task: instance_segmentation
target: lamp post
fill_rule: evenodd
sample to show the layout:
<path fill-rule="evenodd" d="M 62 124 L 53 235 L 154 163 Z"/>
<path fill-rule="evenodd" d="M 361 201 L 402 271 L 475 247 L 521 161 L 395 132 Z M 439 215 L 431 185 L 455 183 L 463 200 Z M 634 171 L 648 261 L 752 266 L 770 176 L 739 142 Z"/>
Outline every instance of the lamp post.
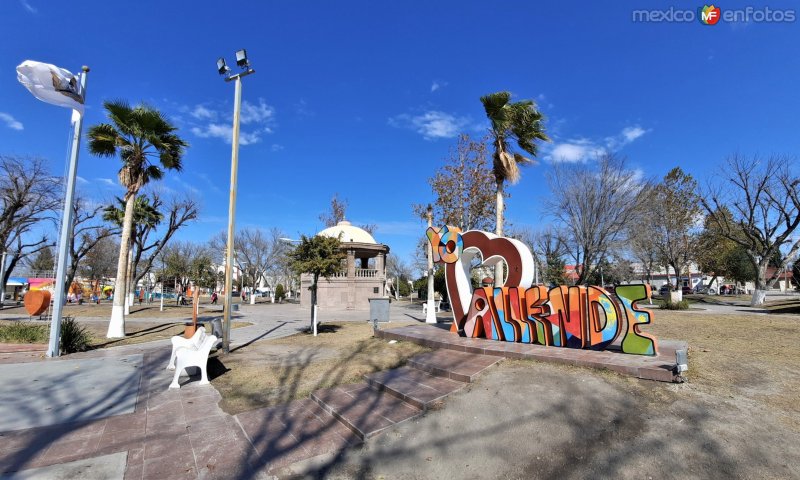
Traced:
<path fill-rule="evenodd" d="M 234 115 L 233 120 L 229 209 L 227 236 L 227 243 L 225 269 L 225 286 L 224 311 L 223 352 L 227 355 L 230 351 L 231 314 L 232 298 L 231 294 L 232 286 L 232 269 L 234 245 L 234 235 L 238 165 L 238 156 L 240 121 L 242 78 L 255 72 L 250 66 L 245 49 L 236 52 L 236 63 L 243 71 L 237 74 L 231 74 L 231 69 L 226 64 L 224 58 L 220 57 L 217 61 L 218 74 L 225 76 L 225 82 L 235 81 Z"/>
<path fill-rule="evenodd" d="M 433 259 L 432 246 L 430 242 L 427 242 L 427 252 L 428 256 L 427 263 L 428 271 L 427 294 L 427 300 L 426 323 L 437 323 L 434 299 L 434 274 Z M 427 208 L 427 216 L 428 228 L 432 227 L 432 221 L 433 209 L 430 203 Z"/>
<path fill-rule="evenodd" d="M 5 275 L 5 267 L 6 263 L 7 251 L 3 251 L 1 256 L 0 265 L 0 308 L 4 307 L 5 293 L 5 283 L 4 279 Z"/>

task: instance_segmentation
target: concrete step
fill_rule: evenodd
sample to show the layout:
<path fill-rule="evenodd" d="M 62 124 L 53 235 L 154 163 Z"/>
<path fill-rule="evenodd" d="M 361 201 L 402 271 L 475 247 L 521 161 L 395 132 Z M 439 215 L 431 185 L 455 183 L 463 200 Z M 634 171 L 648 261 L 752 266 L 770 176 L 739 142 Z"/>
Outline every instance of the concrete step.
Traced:
<path fill-rule="evenodd" d="M 433 375 L 461 382 L 472 382 L 476 376 L 489 367 L 500 361 L 500 357 L 474 354 L 442 349 L 433 351 L 415 356 L 408 360 L 408 365 Z"/>
<path fill-rule="evenodd" d="M 317 390 L 311 394 L 311 399 L 318 403 L 323 409 L 331 414 L 363 440 L 379 433 L 384 430 L 404 421 L 417 417 L 423 413 L 421 409 L 408 403 L 397 397 L 372 388 L 365 383 L 342 386 L 327 389 Z"/>
<path fill-rule="evenodd" d="M 401 368 L 369 374 L 365 376 L 368 384 L 376 390 L 385 392 L 420 409 L 425 410 L 435 402 L 464 387 L 466 383 L 435 376 L 412 367 L 401 367 Z"/>

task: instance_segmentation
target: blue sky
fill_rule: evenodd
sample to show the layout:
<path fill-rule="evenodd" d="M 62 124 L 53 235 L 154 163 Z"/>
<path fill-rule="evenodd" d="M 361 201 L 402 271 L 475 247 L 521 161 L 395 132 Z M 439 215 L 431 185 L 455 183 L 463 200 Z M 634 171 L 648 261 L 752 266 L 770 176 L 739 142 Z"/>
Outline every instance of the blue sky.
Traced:
<path fill-rule="evenodd" d="M 704 182 L 730 153 L 799 153 L 800 59 L 795 51 L 800 42 L 799 22 L 785 23 L 645 23 L 632 21 L 633 9 L 695 9 L 703 5 L 683 2 L 588 2 L 552 3 L 513 1 L 445 1 L 237 2 L 227 7 L 218 2 L 140 2 L 5 0 L 0 4 L 0 73 L 0 153 L 40 155 L 50 160 L 54 173 L 65 171 L 70 112 L 37 101 L 16 81 L 14 66 L 28 59 L 52 63 L 76 73 L 84 63 L 90 67 L 85 126 L 103 121 L 102 101 L 112 99 L 147 102 L 170 116 L 190 144 L 183 174 L 168 174 L 162 185 L 173 192 L 192 191 L 203 199 L 202 219 L 180 233 L 181 238 L 202 241 L 226 226 L 230 161 L 229 131 L 234 88 L 215 73 L 215 59 L 246 47 L 257 73 L 244 80 L 243 139 L 240 160 L 237 226 L 279 227 L 293 237 L 322 229 L 319 218 L 335 191 L 349 200 L 348 218 L 355 223 L 377 223 L 376 238 L 408 261 L 424 225 L 412 216 L 410 204 L 432 201 L 426 179 L 432 175 L 461 131 L 481 137 L 488 126 L 478 97 L 494 91 L 509 90 L 519 99 L 534 98 L 545 115 L 553 143 L 542 150 L 540 165 L 524 169 L 521 183 L 511 187 L 507 217 L 517 226 L 535 226 L 548 221 L 541 202 L 548 194 L 545 176 L 555 161 L 588 161 L 597 150 L 612 149 L 627 157 L 629 165 L 656 179 L 678 165 Z M 99 200 L 121 192 L 115 180 L 119 160 L 94 158 L 84 149 L 79 160 L 79 188 Z M 749 5 L 773 10 L 797 8 L 791 1 Z M 716 4 L 724 10 L 745 7 L 744 2 Z"/>

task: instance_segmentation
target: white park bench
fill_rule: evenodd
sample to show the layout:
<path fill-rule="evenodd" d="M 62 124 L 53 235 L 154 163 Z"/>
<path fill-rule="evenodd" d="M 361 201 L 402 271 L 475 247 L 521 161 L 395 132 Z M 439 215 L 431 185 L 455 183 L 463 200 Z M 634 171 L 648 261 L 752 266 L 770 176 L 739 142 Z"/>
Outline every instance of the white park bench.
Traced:
<path fill-rule="evenodd" d="M 210 350 L 216 345 L 218 338 L 213 335 L 207 335 L 201 344 L 197 348 L 193 345 L 177 348 L 175 355 L 175 372 L 172 383 L 169 386 L 170 389 L 175 388 L 180 388 L 178 381 L 180 375 L 183 370 L 189 367 L 196 367 L 200 369 L 201 375 L 200 385 L 205 385 L 209 384 L 207 376 L 207 363 Z"/>
<path fill-rule="evenodd" d="M 435 307 L 434 311 L 435 313 L 439 313 L 442 300 L 435 300 L 434 305 L 435 303 Z M 428 304 L 427 301 L 422 304 L 423 313 L 427 313 Z"/>
<path fill-rule="evenodd" d="M 171 337 L 172 347 L 172 351 L 170 359 L 166 369 L 169 370 L 175 370 L 175 365 L 176 351 L 180 348 L 186 348 L 190 347 L 196 349 L 198 349 L 202 344 L 206 337 L 205 328 L 201 326 L 197 328 L 194 334 L 191 338 L 187 339 L 184 337 L 179 335 Z"/>

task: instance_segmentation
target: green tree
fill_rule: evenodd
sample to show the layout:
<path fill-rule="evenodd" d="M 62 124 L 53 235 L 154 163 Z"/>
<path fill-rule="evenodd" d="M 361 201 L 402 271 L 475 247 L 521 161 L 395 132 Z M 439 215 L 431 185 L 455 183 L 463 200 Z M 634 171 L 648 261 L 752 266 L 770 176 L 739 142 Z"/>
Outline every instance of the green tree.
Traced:
<path fill-rule="evenodd" d="M 40 250 L 39 251 L 30 263 L 29 266 L 32 272 L 38 272 L 37 275 L 44 276 L 48 276 L 53 274 L 55 263 L 55 259 L 52 250 L 49 246 Z"/>
<path fill-rule="evenodd" d="M 516 183 L 520 177 L 519 165 L 534 163 L 532 159 L 512 150 L 511 142 L 515 142 L 521 151 L 535 157 L 537 153 L 537 141 L 550 141 L 544 130 L 544 119 L 542 114 L 538 111 L 534 102 L 529 99 L 511 103 L 511 94 L 505 90 L 484 96 L 480 98 L 490 123 L 490 137 L 494 147 L 492 168 L 496 183 L 496 235 L 502 235 L 504 218 L 504 185 L 506 181 Z M 502 285 L 504 276 L 502 263 L 498 263 L 495 269 L 495 285 Z"/>
<path fill-rule="evenodd" d="M 283 285 L 284 284 L 278 283 L 275 289 L 275 297 L 277 301 L 282 303 L 282 302 L 286 295 L 285 289 Z"/>
<path fill-rule="evenodd" d="M 182 167 L 182 157 L 188 144 L 175 133 L 177 129 L 157 110 L 145 105 L 130 107 L 124 100 L 103 103 L 111 123 L 102 123 L 91 127 L 87 133 L 89 151 L 93 154 L 102 157 L 113 157 L 119 155 L 122 165 L 118 173 L 119 182 L 126 190 L 124 197 L 125 209 L 114 294 L 114 301 L 107 336 L 109 338 L 125 337 L 124 320 L 125 280 L 127 276 L 127 261 L 133 224 L 135 200 L 140 189 L 152 180 L 160 180 L 163 176 L 163 169 L 180 171 Z"/>
<path fill-rule="evenodd" d="M 311 330 L 314 331 L 314 310 L 317 304 L 317 289 L 319 276 L 327 278 L 343 271 L 343 263 L 346 258 L 345 254 L 341 249 L 341 243 L 339 239 L 320 235 L 309 237 L 302 235 L 300 243 L 289 253 L 291 268 L 298 274 L 306 273 L 312 275 L 311 296 Z"/>

